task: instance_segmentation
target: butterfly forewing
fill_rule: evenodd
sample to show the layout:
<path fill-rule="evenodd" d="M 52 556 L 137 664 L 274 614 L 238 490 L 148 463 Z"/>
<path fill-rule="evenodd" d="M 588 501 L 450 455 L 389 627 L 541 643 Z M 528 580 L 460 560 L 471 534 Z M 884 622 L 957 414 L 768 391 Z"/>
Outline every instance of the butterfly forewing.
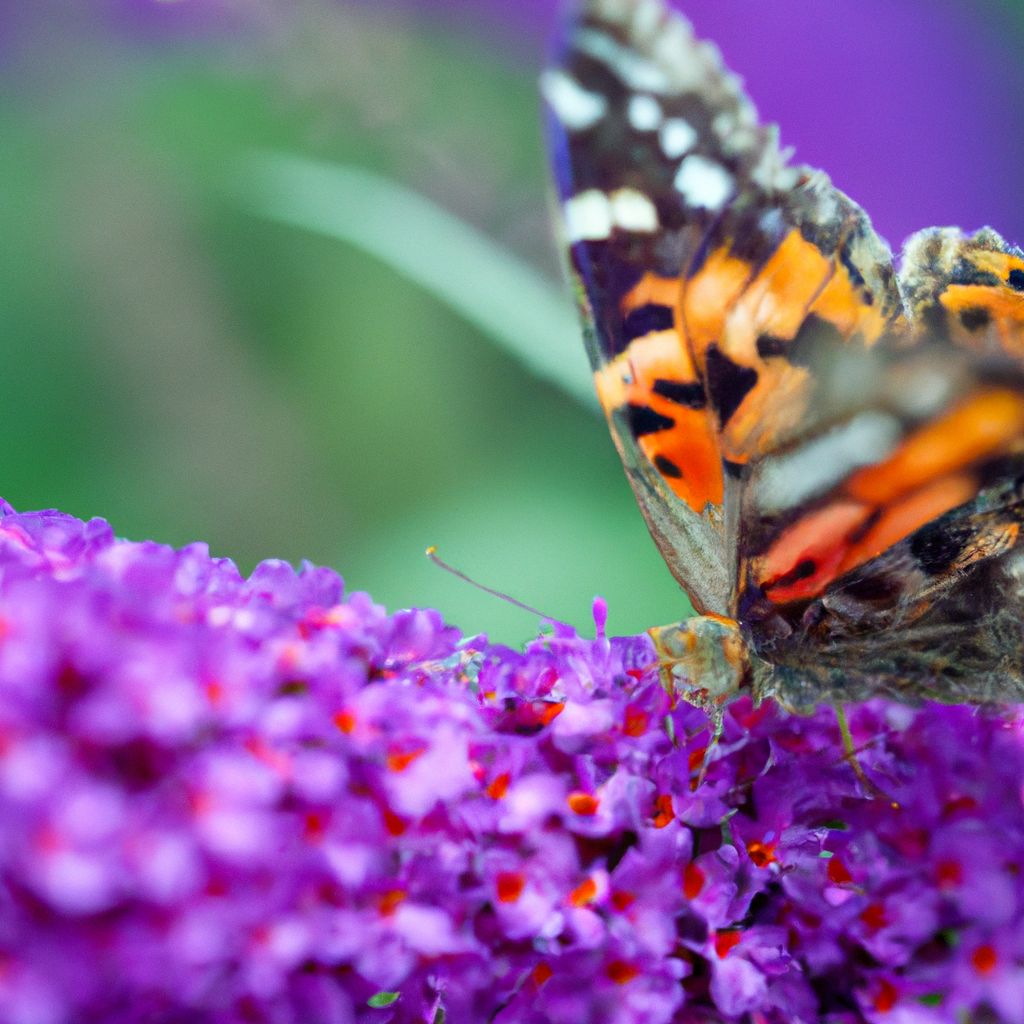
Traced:
<path fill-rule="evenodd" d="M 738 469 L 784 427 L 785 416 L 760 414 L 770 396 L 788 389 L 787 410 L 800 406 L 803 371 L 780 358 L 812 310 L 832 319 L 848 334 L 862 325 L 872 335 L 900 309 L 887 250 L 873 237 L 863 215 L 819 174 L 785 165 L 772 127 L 760 126 L 752 106 L 711 45 L 696 40 L 688 23 L 658 3 L 596 2 L 585 3 L 567 30 L 560 64 L 544 75 L 564 230 L 580 292 L 597 389 L 641 507 L 672 570 L 700 609 L 728 615 L 735 607 L 738 555 L 734 526 Z"/>
<path fill-rule="evenodd" d="M 713 163 L 694 149 L 718 108 L 753 121 L 738 91 L 724 76 L 712 51 L 697 44 L 686 24 L 656 7 L 643 12 L 611 2 L 588 5 L 569 26 L 561 63 L 544 76 L 565 237 L 578 281 L 597 390 L 641 508 L 669 565 L 699 608 L 724 611 L 729 600 L 722 520 L 723 479 L 716 427 L 699 370 L 684 337 L 681 305 L 683 268 L 695 259 L 713 221 L 735 190 L 735 168 Z M 692 157 L 690 175 L 704 167 L 703 199 L 695 204 L 687 194 L 684 161 Z"/>

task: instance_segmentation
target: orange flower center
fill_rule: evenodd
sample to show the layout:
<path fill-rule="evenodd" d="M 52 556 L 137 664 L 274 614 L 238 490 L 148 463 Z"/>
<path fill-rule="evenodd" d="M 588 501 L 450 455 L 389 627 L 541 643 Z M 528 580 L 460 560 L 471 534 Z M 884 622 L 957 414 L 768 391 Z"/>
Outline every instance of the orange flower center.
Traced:
<path fill-rule="evenodd" d="M 525 885 L 525 879 L 521 872 L 500 872 L 496 879 L 496 888 L 499 901 L 505 903 L 513 903 L 517 901 L 522 892 Z"/>
<path fill-rule="evenodd" d="M 898 997 L 898 993 L 894 985 L 886 979 L 882 979 L 879 984 L 878 990 L 873 1001 L 874 1009 L 878 1012 L 887 1012 L 895 1006 Z"/>
<path fill-rule="evenodd" d="M 574 906 L 581 907 L 591 902 L 597 894 L 597 884 L 592 878 L 588 878 L 570 893 L 569 902 Z"/>
<path fill-rule="evenodd" d="M 580 791 L 576 791 L 569 794 L 567 801 L 570 808 L 574 813 L 583 816 L 593 816 L 597 812 L 599 804 L 598 798 L 591 794 Z"/>
<path fill-rule="evenodd" d="M 507 771 L 495 777 L 485 790 L 487 796 L 493 800 L 498 800 L 504 797 L 507 791 L 510 780 L 510 775 Z"/>
<path fill-rule="evenodd" d="M 829 879 L 833 884 L 840 885 L 850 883 L 853 879 L 851 874 L 842 860 L 838 857 L 834 856 L 828 862 L 827 874 Z"/>
<path fill-rule="evenodd" d="M 689 900 L 693 900 L 699 895 L 703 888 L 706 880 L 705 872 L 696 864 L 692 862 L 686 866 L 683 876 L 683 888 L 684 896 Z"/>
<path fill-rule="evenodd" d="M 867 928 L 873 931 L 877 931 L 884 927 L 888 923 L 883 904 L 877 903 L 871 903 L 860 915 L 860 919 Z"/>
<path fill-rule="evenodd" d="M 767 866 L 776 860 L 774 853 L 775 844 L 769 844 L 758 842 L 754 842 L 748 845 L 748 853 L 755 866 L 762 868 Z"/>
<path fill-rule="evenodd" d="M 652 822 L 656 828 L 664 828 L 675 818 L 672 800 L 670 794 L 660 794 L 655 801 L 655 807 L 656 811 L 653 817 Z"/>
<path fill-rule="evenodd" d="M 936 871 L 936 877 L 938 885 L 941 889 L 948 889 L 959 885 L 963 880 L 963 870 L 961 864 L 957 861 L 950 859 L 939 861 Z"/>
<path fill-rule="evenodd" d="M 741 936 L 741 932 L 737 930 L 719 931 L 715 936 L 714 943 L 715 951 L 719 957 L 724 959 L 735 946 L 740 942 Z"/>
<path fill-rule="evenodd" d="M 997 954 L 993 946 L 989 944 L 983 944 L 976 948 L 971 957 L 971 963 L 977 973 L 984 976 L 989 974 L 996 968 L 998 961 Z"/>
<path fill-rule="evenodd" d="M 607 965 L 606 974 L 615 984 L 624 985 L 639 975 L 640 971 L 637 966 L 626 961 L 620 960 L 614 960 Z"/>
<path fill-rule="evenodd" d="M 643 735 L 647 730 L 649 720 L 647 714 L 641 709 L 630 706 L 626 711 L 623 730 L 626 735 L 633 737 L 638 737 Z"/>

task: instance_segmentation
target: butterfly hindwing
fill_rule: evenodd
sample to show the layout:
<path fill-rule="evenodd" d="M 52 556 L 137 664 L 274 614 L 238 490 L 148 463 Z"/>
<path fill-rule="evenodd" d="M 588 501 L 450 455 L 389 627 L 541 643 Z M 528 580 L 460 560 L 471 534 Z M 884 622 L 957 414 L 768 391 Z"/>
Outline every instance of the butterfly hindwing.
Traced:
<path fill-rule="evenodd" d="M 1024 696 L 1024 652 L 1021 535 L 1024 509 L 1024 302 L 1014 284 L 1024 284 L 1024 256 L 988 229 L 968 237 L 953 229 L 924 231 L 907 245 L 901 277 L 908 310 L 907 330 L 884 341 L 875 353 L 859 412 L 822 436 L 819 451 L 808 447 L 766 463 L 748 497 L 747 578 L 740 612 L 762 656 L 786 667 L 784 693 L 797 681 L 815 678 L 817 695 L 861 697 L 880 692 L 906 697 L 986 700 Z M 806 489 L 807 479 L 817 475 L 822 487 Z M 815 374 L 819 381 L 829 376 L 827 361 Z"/>

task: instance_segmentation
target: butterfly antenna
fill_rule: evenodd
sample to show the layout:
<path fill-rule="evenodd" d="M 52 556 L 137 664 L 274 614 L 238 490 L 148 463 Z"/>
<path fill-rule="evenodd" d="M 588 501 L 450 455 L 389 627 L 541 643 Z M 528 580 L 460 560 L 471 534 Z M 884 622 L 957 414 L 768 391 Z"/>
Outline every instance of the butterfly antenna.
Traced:
<path fill-rule="evenodd" d="M 850 764 L 857 778 L 865 789 L 874 797 L 890 804 L 893 809 L 900 810 L 900 804 L 889 794 L 870 779 L 866 774 L 860 762 L 857 749 L 855 748 L 845 709 L 842 705 L 836 705 L 834 709 L 839 726 L 845 753 L 845 758 Z"/>
<path fill-rule="evenodd" d="M 426 549 L 425 554 L 435 565 L 477 589 L 547 621 L 556 622 L 561 621 L 509 595 L 480 583 L 446 562 L 437 553 L 437 547 L 432 545 Z"/>

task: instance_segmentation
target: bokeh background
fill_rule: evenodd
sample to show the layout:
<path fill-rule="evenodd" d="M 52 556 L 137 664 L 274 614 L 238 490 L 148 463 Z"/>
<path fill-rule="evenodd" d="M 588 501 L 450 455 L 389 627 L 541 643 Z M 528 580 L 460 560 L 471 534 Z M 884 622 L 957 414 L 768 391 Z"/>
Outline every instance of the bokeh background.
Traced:
<path fill-rule="evenodd" d="M 687 607 L 648 539 L 604 427 L 591 407 L 568 393 L 584 376 L 548 226 L 547 183 L 535 82 L 556 16 L 556 0 L 94 0 L 4 0 L 0 10 L 0 493 L 20 509 L 51 507 L 110 519 L 120 535 L 181 544 L 199 538 L 246 569 L 265 556 L 328 564 L 390 606 L 435 605 L 461 627 L 515 643 L 535 631 L 536 620 L 472 590 L 424 561 L 428 543 L 478 578 L 584 627 L 594 593 L 610 598 L 612 628 L 623 633 L 680 617 Z M 783 139 L 865 205 L 890 242 L 931 223 L 993 226 L 1024 243 L 1019 175 L 1024 163 L 1024 11 L 1018 0 L 770 0 L 690 0 L 686 11 L 744 77 L 763 115 L 782 123 Z M 268 150 L 369 171 L 384 190 L 351 239 L 298 227 L 262 213 L 252 157 Z M 508 281 L 510 316 L 488 300 L 498 319 L 552 354 L 566 386 L 536 377 L 490 327 L 395 260 L 373 254 L 377 234 L 455 279 L 454 292 L 487 297 L 477 273 Z M 439 215 L 410 222 L 387 199 L 390 184 L 413 191 Z M 307 194 L 306 203 L 329 219 L 334 200 Z M 472 248 L 461 224 L 483 236 L 485 259 Z"/>

